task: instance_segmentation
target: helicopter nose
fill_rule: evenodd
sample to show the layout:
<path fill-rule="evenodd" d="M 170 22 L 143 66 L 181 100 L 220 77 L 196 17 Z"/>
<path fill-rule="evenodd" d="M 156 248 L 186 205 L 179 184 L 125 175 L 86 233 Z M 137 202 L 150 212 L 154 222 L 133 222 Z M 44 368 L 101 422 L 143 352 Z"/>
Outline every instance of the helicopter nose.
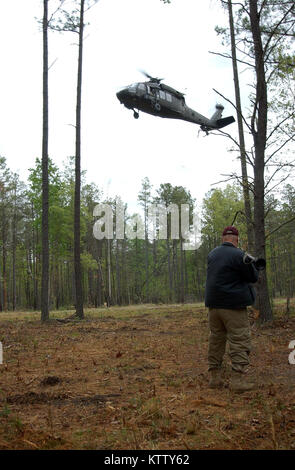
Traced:
<path fill-rule="evenodd" d="M 120 90 L 119 93 L 118 91 L 116 95 L 120 102 L 124 101 L 124 99 L 126 99 L 128 93 L 126 89 L 122 89 L 124 90 Z"/>

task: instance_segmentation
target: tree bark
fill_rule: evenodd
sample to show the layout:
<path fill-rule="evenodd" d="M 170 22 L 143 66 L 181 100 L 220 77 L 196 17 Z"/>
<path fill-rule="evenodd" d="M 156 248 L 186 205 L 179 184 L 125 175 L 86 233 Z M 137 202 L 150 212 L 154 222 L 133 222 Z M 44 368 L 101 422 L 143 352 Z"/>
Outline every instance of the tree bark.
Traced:
<path fill-rule="evenodd" d="M 112 275 L 111 256 L 111 242 L 108 238 L 107 240 L 107 245 L 106 243 L 107 251 L 107 269 L 108 287 L 108 291 L 107 300 L 108 308 L 112 303 Z"/>
<path fill-rule="evenodd" d="M 169 288 L 169 299 L 168 297 L 169 302 L 171 302 L 173 297 L 173 281 L 171 265 L 171 259 L 170 246 L 170 242 L 169 238 L 170 234 L 168 233 L 166 242 L 167 252 L 167 258 L 168 270 Z"/>
<path fill-rule="evenodd" d="M 6 270 L 7 250 L 7 228 L 6 205 L 6 197 L 5 193 L 6 189 L 4 187 L 3 191 L 2 206 L 2 279 L 3 285 L 2 283 L 3 289 L 3 310 L 6 311 L 7 309 L 7 274 Z"/>
<path fill-rule="evenodd" d="M 184 281 L 184 264 L 183 253 L 184 255 L 183 246 L 183 241 L 181 237 L 180 239 L 180 299 L 181 303 L 184 303 L 185 294 Z"/>
<path fill-rule="evenodd" d="M 82 80 L 83 37 L 84 27 L 84 7 L 85 1 L 81 0 L 80 7 L 79 36 L 78 68 L 77 83 L 76 119 L 76 141 L 75 164 L 75 189 L 74 212 L 74 255 L 75 277 L 76 305 L 76 315 L 82 319 L 84 318 L 83 303 L 82 277 L 81 262 L 81 255 L 80 234 L 81 230 L 80 225 L 81 186 L 81 124 Z"/>
<path fill-rule="evenodd" d="M 44 0 L 43 5 L 44 10 L 43 15 L 43 127 L 42 150 L 42 270 L 41 293 L 41 321 L 43 322 L 48 321 L 49 317 L 49 234 L 48 236 L 49 228 L 48 220 L 49 206 L 49 194 L 48 171 L 48 0 Z"/>
<path fill-rule="evenodd" d="M 120 243 L 118 239 L 116 241 L 116 276 L 117 298 L 117 303 L 118 305 L 122 305 L 121 285 L 121 279 L 120 260 L 120 252 L 119 245 Z"/>
<path fill-rule="evenodd" d="M 12 234 L 12 308 L 14 312 L 16 309 L 16 233 L 17 229 L 16 214 L 16 201 L 14 201 L 14 211 L 13 215 Z M 16 200 L 16 188 L 15 190 L 15 194 L 14 196 Z"/>
<path fill-rule="evenodd" d="M 255 244 L 255 255 L 261 257 L 265 257 L 265 213 L 264 200 L 265 196 L 264 191 L 265 190 L 264 183 L 265 155 L 267 128 L 267 87 L 265 78 L 264 59 L 260 27 L 260 18 L 257 9 L 257 0 L 249 0 L 251 29 L 254 44 L 256 83 L 256 102 L 255 102 L 251 125 L 254 142 L 255 151 L 254 168 L 254 222 Z M 257 290 L 258 298 L 257 305 L 260 312 L 260 320 L 263 322 L 270 321 L 273 319 L 268 290 L 266 270 L 260 273 L 260 278 L 257 284 Z"/>
<path fill-rule="evenodd" d="M 231 43 L 232 61 L 234 81 L 235 94 L 237 117 L 239 136 L 240 158 L 241 162 L 242 182 L 244 201 L 244 205 L 247 229 L 248 249 L 250 253 L 254 251 L 254 237 L 253 224 L 251 210 L 250 197 L 248 181 L 246 157 L 245 141 L 244 137 L 240 91 L 236 50 L 236 46 L 234 25 L 232 5 L 232 1 L 228 0 L 228 5 L 229 19 Z"/>

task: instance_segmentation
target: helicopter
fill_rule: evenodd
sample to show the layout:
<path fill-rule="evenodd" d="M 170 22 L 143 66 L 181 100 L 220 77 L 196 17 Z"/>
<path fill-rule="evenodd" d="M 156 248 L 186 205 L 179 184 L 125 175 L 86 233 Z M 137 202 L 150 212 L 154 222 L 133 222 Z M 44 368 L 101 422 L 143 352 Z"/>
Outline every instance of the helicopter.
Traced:
<path fill-rule="evenodd" d="M 221 104 L 216 104 L 216 110 L 210 119 L 208 119 L 186 105 L 184 94 L 169 86 L 163 83 L 161 78 L 156 78 L 151 76 L 144 71 L 140 71 L 150 80 L 144 82 L 134 83 L 120 90 L 116 95 L 121 104 L 127 108 L 133 110 L 133 115 L 135 119 L 139 119 L 139 111 L 163 118 L 179 119 L 200 125 L 201 129 L 208 135 L 209 131 L 216 129 L 220 129 L 236 121 L 233 116 L 222 118 L 222 112 L 224 108 Z"/>

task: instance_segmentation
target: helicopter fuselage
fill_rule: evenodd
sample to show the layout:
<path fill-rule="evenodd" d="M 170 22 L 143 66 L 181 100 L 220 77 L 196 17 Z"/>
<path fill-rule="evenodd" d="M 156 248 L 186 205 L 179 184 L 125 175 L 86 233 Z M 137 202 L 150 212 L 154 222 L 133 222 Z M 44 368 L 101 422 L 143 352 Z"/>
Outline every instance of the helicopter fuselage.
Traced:
<path fill-rule="evenodd" d="M 117 98 L 125 107 L 134 111 L 134 117 L 138 118 L 138 113 L 134 110 L 138 110 L 152 115 L 164 118 L 180 119 L 200 125 L 202 129 L 207 132 L 213 129 L 218 129 L 235 121 L 232 116 L 221 120 L 223 106 L 219 105 L 215 108 L 218 108 L 210 120 L 186 105 L 184 95 L 173 88 L 163 83 L 156 83 L 151 81 L 146 82 L 135 83 L 125 88 L 117 93 Z"/>

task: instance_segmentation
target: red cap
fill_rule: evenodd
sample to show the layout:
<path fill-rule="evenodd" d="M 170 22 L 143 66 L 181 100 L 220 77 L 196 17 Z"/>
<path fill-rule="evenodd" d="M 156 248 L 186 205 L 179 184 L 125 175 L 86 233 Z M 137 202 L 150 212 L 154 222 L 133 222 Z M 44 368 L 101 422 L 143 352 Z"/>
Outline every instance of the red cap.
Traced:
<path fill-rule="evenodd" d="M 239 233 L 236 227 L 232 226 L 227 226 L 223 231 L 222 235 L 224 236 L 227 235 L 233 235 L 238 236 L 239 234 Z"/>

